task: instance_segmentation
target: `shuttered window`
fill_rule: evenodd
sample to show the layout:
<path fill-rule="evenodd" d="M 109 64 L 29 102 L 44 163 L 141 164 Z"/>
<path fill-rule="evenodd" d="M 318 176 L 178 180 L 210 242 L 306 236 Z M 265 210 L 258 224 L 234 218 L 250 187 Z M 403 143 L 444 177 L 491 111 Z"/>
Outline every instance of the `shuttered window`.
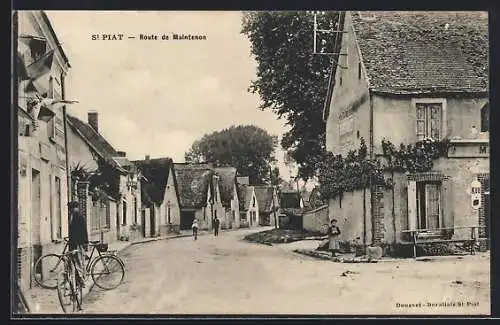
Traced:
<path fill-rule="evenodd" d="M 438 103 L 429 104 L 423 103 L 416 103 L 416 128 L 417 140 L 422 140 L 425 138 L 440 139 L 441 135 L 442 119 L 442 104 Z"/>
<path fill-rule="evenodd" d="M 418 181 L 412 180 L 408 182 L 408 230 L 431 229 L 429 230 L 449 227 L 453 227 L 453 208 L 452 204 L 445 204 L 445 202 L 452 202 L 451 182 L 449 180 L 437 181 Z"/>

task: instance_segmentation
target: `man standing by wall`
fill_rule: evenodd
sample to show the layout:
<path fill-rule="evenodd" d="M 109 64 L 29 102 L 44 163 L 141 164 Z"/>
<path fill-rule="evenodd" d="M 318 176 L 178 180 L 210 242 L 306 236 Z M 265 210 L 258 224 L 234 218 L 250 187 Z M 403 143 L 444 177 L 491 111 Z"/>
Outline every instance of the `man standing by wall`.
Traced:
<path fill-rule="evenodd" d="M 88 242 L 88 238 L 87 225 L 85 219 L 79 210 L 79 205 L 77 201 L 73 201 L 68 204 L 69 210 L 71 214 L 71 219 L 69 227 L 69 234 L 68 247 L 70 251 L 74 250 L 78 250 L 78 256 L 77 263 L 80 265 L 76 266 L 79 268 L 78 272 L 80 276 L 81 285 L 84 286 L 84 264 L 86 255 L 85 252 L 87 248 Z"/>

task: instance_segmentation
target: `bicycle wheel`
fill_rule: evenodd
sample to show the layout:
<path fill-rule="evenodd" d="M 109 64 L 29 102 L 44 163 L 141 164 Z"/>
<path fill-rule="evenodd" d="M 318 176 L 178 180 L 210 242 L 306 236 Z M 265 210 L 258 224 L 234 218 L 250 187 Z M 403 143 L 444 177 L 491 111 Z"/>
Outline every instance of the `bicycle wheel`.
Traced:
<path fill-rule="evenodd" d="M 58 277 L 57 285 L 57 289 L 59 301 L 64 313 L 68 313 L 71 305 L 72 312 L 75 312 L 79 310 L 79 306 L 81 307 L 83 295 L 82 294 L 82 287 L 78 285 L 75 277 L 75 273 L 69 274 L 63 270 Z"/>
<path fill-rule="evenodd" d="M 57 289 L 58 297 L 60 304 L 61 307 L 64 313 L 68 313 L 70 306 L 72 305 L 73 295 L 70 281 L 66 272 L 64 271 L 60 272 L 57 278 Z"/>
<path fill-rule="evenodd" d="M 125 273 L 124 265 L 122 261 L 117 257 L 113 255 L 102 255 L 95 259 L 91 267 L 91 275 L 94 282 L 98 287 L 105 290 L 109 290 L 113 289 L 117 287 L 122 283 Z"/>
<path fill-rule="evenodd" d="M 33 269 L 33 278 L 37 284 L 43 288 L 50 289 L 56 289 L 57 285 L 57 278 L 59 274 L 64 268 L 64 263 L 61 256 L 56 254 L 48 254 L 40 257 L 36 262 Z M 41 270 L 41 274 L 37 272 Z"/>

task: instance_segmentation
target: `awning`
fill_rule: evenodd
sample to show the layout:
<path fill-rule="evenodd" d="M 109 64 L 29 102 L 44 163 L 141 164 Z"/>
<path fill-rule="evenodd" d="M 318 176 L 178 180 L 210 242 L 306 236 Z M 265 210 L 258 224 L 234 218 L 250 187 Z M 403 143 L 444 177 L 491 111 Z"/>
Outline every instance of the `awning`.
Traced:
<path fill-rule="evenodd" d="M 43 121 L 48 122 L 56 115 L 51 109 L 43 105 L 42 105 L 40 109 L 40 111 L 38 115 L 38 119 Z"/>
<path fill-rule="evenodd" d="M 42 95 L 47 94 L 50 88 L 50 74 L 46 74 L 34 79 L 30 79 L 27 85 L 26 86 L 25 91 L 28 93 L 32 92 L 36 92 Z"/>

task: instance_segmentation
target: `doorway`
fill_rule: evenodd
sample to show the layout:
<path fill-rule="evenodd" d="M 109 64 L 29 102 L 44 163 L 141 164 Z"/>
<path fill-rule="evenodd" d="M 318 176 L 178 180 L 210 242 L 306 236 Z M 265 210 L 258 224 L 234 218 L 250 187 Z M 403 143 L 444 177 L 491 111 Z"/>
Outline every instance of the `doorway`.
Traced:
<path fill-rule="evenodd" d="M 120 220 L 120 216 L 119 211 L 120 211 L 120 207 L 118 206 L 116 209 L 116 232 L 117 240 L 120 240 L 120 224 L 121 224 Z"/>
<path fill-rule="evenodd" d="M 440 191 L 440 184 L 437 182 L 417 182 L 417 211 L 418 229 L 437 229 L 441 227 L 441 222 Z"/>
<path fill-rule="evenodd" d="M 142 209 L 141 214 L 141 223 L 142 233 L 143 237 L 146 237 L 146 229 L 145 225 L 146 221 L 145 213 L 145 209 Z"/>
<path fill-rule="evenodd" d="M 191 226 L 195 217 L 195 211 L 181 211 L 181 218 L 180 229 L 183 230 L 187 230 L 191 229 Z"/>
<path fill-rule="evenodd" d="M 155 227 L 156 229 L 155 220 L 155 208 L 154 206 L 149 210 L 151 210 L 150 217 L 150 237 L 154 237 L 155 235 Z"/>

